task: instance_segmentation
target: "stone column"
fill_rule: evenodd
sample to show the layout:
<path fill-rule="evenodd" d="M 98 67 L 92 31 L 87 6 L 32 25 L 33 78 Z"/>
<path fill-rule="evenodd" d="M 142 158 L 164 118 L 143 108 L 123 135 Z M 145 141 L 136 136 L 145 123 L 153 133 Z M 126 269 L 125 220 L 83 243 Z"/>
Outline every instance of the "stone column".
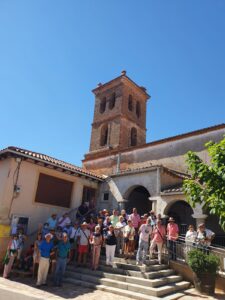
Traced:
<path fill-rule="evenodd" d="M 205 223 L 205 219 L 207 218 L 207 215 L 203 214 L 193 214 L 192 216 L 195 220 L 196 218 L 196 226 L 197 228 L 199 224 L 204 223 Z"/>
<path fill-rule="evenodd" d="M 118 201 L 119 212 L 120 211 L 123 209 L 125 209 L 126 205 L 126 203 L 129 201 L 125 199 L 121 199 L 123 200 Z"/>
<path fill-rule="evenodd" d="M 152 209 L 156 214 L 161 213 L 158 208 L 157 202 L 161 199 L 161 197 L 155 196 L 156 197 L 151 197 L 147 198 L 152 202 Z"/>
<path fill-rule="evenodd" d="M 207 215 L 203 213 L 202 206 L 203 205 L 197 204 L 195 208 L 193 209 L 194 213 L 192 216 L 195 220 L 196 218 L 196 226 L 197 228 L 199 224 L 204 223 L 205 223 L 205 219 L 207 218 Z"/>

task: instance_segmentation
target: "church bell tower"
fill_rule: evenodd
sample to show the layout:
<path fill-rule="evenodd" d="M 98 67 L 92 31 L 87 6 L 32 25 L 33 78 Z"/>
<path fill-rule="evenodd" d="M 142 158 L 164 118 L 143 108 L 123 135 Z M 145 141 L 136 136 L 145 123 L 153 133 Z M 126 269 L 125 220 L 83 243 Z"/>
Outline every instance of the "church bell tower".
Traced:
<path fill-rule="evenodd" d="M 90 146 L 89 153 L 85 154 L 84 162 L 87 158 L 89 160 L 101 154 L 105 153 L 105 155 L 112 150 L 118 151 L 136 146 L 142 145 L 146 143 L 146 105 L 147 101 L 150 97 L 147 93 L 144 87 L 139 86 L 126 75 L 126 71 L 122 71 L 120 76 L 104 84 L 99 83 L 97 87 L 92 91 L 95 95 L 95 102 L 94 117 L 92 127 Z"/>

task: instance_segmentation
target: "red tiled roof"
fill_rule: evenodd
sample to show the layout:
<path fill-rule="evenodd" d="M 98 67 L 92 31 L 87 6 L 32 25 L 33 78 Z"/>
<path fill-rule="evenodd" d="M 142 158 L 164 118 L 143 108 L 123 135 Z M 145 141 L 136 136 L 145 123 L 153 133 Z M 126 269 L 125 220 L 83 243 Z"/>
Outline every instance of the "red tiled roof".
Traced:
<path fill-rule="evenodd" d="M 173 187 L 166 189 L 162 190 L 161 193 L 162 194 L 168 194 L 179 193 L 183 193 L 183 191 L 182 186 L 175 186 L 177 187 Z"/>
<path fill-rule="evenodd" d="M 57 167 L 71 172 L 74 173 L 89 177 L 96 180 L 101 181 L 105 179 L 105 175 L 99 175 L 95 173 L 66 162 L 57 159 L 44 154 L 24 149 L 17 147 L 11 146 L 9 147 L 4 149 L 0 151 L 0 157 L 2 157 L 10 155 L 10 154 L 16 156 L 14 157 L 19 157 L 31 159 L 35 161 L 37 161 Z"/>

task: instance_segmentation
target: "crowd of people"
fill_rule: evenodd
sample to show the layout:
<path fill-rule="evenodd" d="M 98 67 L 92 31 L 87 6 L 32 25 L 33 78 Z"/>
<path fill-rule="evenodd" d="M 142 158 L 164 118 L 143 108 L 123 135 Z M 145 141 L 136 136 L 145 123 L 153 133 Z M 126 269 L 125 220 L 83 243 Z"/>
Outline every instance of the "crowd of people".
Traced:
<path fill-rule="evenodd" d="M 162 254 L 164 246 L 168 248 L 169 254 L 171 259 L 176 259 L 176 243 L 179 237 L 179 228 L 173 217 L 170 217 L 166 225 L 160 214 L 156 215 L 153 210 L 140 217 L 136 208 L 134 208 L 129 216 L 125 210 L 119 211 L 115 209 L 111 213 L 105 209 L 96 214 L 89 210 L 87 205 L 84 203 L 79 208 L 76 215 L 76 221 L 72 223 L 68 213 L 58 218 L 56 214 L 52 214 L 39 229 L 35 242 L 24 252 L 24 248 L 26 237 L 21 229 L 17 233 L 13 235 L 8 245 L 6 256 L 4 262 L 5 263 L 3 277 L 8 279 L 13 265 L 24 270 L 30 270 L 37 279 L 36 285 L 39 287 L 47 284 L 47 276 L 50 271 L 53 276 L 54 284 L 61 287 L 63 277 L 67 264 L 74 264 L 77 266 L 88 267 L 92 270 L 96 270 L 99 265 L 100 254 L 105 254 L 106 258 L 106 265 L 113 266 L 114 258 L 117 255 L 126 259 L 133 257 L 136 252 L 136 264 L 139 265 L 145 264 L 148 252 L 150 259 L 157 255 L 159 264 L 162 264 Z M 190 225 L 186 234 L 185 241 L 187 249 L 195 243 L 208 247 L 214 236 L 213 232 L 205 228 L 205 224 L 199 224 L 197 232 L 192 224 Z"/>

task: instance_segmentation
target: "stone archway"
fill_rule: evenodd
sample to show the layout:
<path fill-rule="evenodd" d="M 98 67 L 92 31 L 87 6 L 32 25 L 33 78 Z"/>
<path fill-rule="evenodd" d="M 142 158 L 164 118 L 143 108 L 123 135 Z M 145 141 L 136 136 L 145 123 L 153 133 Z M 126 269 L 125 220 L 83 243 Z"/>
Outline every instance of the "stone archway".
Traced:
<path fill-rule="evenodd" d="M 167 205 L 163 213 L 169 217 L 173 217 L 178 225 L 179 225 L 180 230 L 180 234 L 185 234 L 189 225 L 192 224 L 195 226 L 196 226 L 196 221 L 192 216 L 194 212 L 191 206 L 185 201 L 181 200 L 177 200 Z"/>
<path fill-rule="evenodd" d="M 152 202 L 149 200 L 150 194 L 146 188 L 142 186 L 136 186 L 129 188 L 125 195 L 126 203 L 125 207 L 127 212 L 130 213 L 131 213 L 133 208 L 136 207 L 139 214 L 142 215 L 145 213 L 148 213 L 152 208 Z"/>

